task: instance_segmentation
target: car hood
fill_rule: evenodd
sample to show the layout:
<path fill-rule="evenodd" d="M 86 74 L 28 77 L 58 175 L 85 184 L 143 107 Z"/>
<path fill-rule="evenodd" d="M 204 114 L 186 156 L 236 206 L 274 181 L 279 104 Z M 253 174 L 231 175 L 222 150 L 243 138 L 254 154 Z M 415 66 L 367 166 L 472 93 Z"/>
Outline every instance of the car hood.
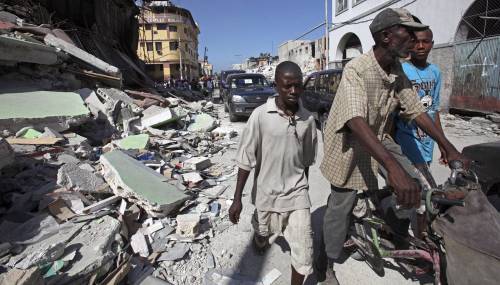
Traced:
<path fill-rule="evenodd" d="M 237 88 L 239 89 L 235 89 L 230 93 L 242 96 L 255 96 L 259 95 L 268 96 L 272 95 L 275 93 L 276 93 L 274 89 L 270 88 Z"/>

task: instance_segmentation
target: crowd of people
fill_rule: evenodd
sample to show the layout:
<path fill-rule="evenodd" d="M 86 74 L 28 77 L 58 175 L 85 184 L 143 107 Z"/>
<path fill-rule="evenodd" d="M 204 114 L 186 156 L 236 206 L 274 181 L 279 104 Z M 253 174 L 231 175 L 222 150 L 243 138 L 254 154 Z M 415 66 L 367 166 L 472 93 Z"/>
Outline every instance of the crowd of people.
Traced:
<path fill-rule="evenodd" d="M 324 156 L 319 169 L 331 185 L 331 192 L 327 202 L 323 225 L 322 252 L 317 260 L 313 260 L 313 233 L 311 222 L 308 176 L 310 166 L 315 162 L 318 144 L 314 117 L 300 103 L 299 98 L 303 92 L 302 71 L 298 65 L 290 61 L 280 62 L 275 71 L 277 96 L 272 97 L 252 113 L 242 134 L 236 160 L 239 168 L 234 199 L 229 211 L 231 222 L 238 223 L 242 208 L 242 193 L 250 172 L 254 170 L 254 183 L 251 195 L 255 210 L 252 220 L 254 231 L 253 245 L 258 253 L 263 253 L 274 241 L 278 235 L 283 235 L 291 248 L 292 284 L 301 284 L 316 266 L 317 280 L 327 284 L 339 284 L 334 272 L 334 264 L 338 263 L 349 241 L 348 231 L 354 207 L 359 203 L 356 194 L 367 190 L 377 190 L 379 173 L 385 178 L 386 184 L 393 189 L 398 205 L 405 209 L 414 209 L 415 215 L 422 213 L 420 203 L 423 184 L 434 185 L 429 168 L 433 155 L 434 141 L 440 147 L 442 164 L 454 160 L 461 160 L 467 168 L 470 163 L 446 138 L 439 122 L 439 105 L 440 73 L 438 67 L 426 61 L 433 44 L 432 30 L 404 9 L 387 8 L 380 12 L 369 26 L 375 44 L 369 52 L 354 59 L 346 65 L 324 131 Z M 398 215 L 398 208 L 393 205 L 384 210 L 384 217 L 396 234 L 393 241 L 396 248 L 404 249 L 410 245 L 407 241 L 410 217 Z M 422 223 L 416 232 L 423 230 Z"/>

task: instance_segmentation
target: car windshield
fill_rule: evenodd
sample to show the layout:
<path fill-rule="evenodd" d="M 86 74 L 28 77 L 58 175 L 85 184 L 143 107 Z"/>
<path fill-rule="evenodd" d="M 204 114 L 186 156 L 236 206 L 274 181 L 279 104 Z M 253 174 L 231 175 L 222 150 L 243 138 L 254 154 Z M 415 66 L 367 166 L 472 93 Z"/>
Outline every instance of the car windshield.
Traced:
<path fill-rule="evenodd" d="M 231 81 L 231 88 L 241 88 L 260 87 L 265 87 L 269 86 L 268 82 L 267 81 L 264 77 L 258 76 L 253 76 L 251 77 L 244 77 L 232 78 Z"/>

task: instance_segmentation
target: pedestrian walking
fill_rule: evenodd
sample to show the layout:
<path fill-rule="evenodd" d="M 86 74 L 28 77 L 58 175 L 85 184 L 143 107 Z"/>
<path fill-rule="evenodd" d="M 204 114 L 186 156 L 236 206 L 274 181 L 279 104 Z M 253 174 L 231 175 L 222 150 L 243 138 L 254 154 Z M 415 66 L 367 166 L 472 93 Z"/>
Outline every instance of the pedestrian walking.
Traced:
<path fill-rule="evenodd" d="M 251 197 L 256 209 L 252 218 L 252 223 L 255 232 L 253 240 L 254 247 L 258 253 L 263 253 L 275 240 L 279 235 L 283 235 L 290 246 L 292 271 L 291 284 L 298 285 L 303 283 L 305 276 L 312 273 L 313 249 L 313 243 L 310 208 L 311 204 L 308 192 L 308 170 L 315 160 L 317 145 L 317 132 L 314 118 L 299 102 L 299 98 L 303 92 L 302 73 L 298 65 L 288 60 L 278 65 L 275 73 L 277 84 L 278 95 L 268 99 L 267 103 L 255 109 L 248 120 L 246 127 L 242 135 L 236 159 L 239 169 L 234 199 L 229 211 L 230 218 L 233 223 L 238 223 L 242 207 L 241 199 L 243 189 L 252 168 L 255 173 Z"/>

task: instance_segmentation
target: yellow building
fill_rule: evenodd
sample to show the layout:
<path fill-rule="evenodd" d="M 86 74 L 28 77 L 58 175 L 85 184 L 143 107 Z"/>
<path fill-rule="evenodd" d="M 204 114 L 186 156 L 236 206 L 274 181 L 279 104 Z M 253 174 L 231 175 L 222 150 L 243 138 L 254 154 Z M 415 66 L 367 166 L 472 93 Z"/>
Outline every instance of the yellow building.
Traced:
<path fill-rule="evenodd" d="M 198 79 L 199 75 L 198 52 L 198 36 L 200 32 L 199 27 L 188 10 L 175 6 L 169 1 L 152 1 L 141 9 L 139 21 L 139 36 L 138 55 L 146 64 L 147 72 L 155 81 L 160 82 L 165 81 L 171 78 L 176 79 L 183 79 L 190 80 L 194 78 Z"/>

